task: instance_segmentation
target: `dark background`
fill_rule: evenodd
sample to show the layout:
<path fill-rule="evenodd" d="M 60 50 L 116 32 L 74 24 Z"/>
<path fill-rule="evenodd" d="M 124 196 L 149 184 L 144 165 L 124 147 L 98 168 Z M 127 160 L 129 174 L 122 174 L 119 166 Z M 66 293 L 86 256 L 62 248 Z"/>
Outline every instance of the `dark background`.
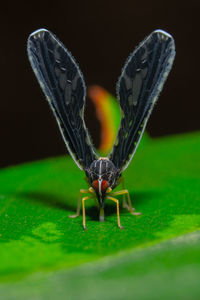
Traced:
<path fill-rule="evenodd" d="M 46 28 L 54 32 L 73 54 L 77 61 L 84 75 L 86 84 L 97 84 L 102 86 L 115 95 L 115 86 L 123 65 L 127 57 L 141 40 L 152 31 L 156 29 L 164 29 L 174 36 L 175 40 L 177 53 L 174 66 L 166 83 L 158 103 L 147 126 L 147 130 L 151 136 L 160 136 L 191 131 L 200 129 L 199 70 L 199 55 L 200 37 L 199 32 L 200 6 L 199 1 L 133 1 L 129 0 L 119 1 L 67 1 L 61 1 L 35 2 L 29 1 L 25 4 L 17 1 L 1 5 L 0 13 L 1 33 L 1 42 L 0 51 L 1 63 L 0 138 L 1 144 L 0 167 L 18 163 L 66 153 L 65 147 L 55 121 L 28 62 L 26 51 L 26 41 L 29 34 L 39 28 Z M 96 146 L 98 147 L 99 125 L 94 116 L 92 104 L 88 102 L 86 115 L 87 123 Z"/>

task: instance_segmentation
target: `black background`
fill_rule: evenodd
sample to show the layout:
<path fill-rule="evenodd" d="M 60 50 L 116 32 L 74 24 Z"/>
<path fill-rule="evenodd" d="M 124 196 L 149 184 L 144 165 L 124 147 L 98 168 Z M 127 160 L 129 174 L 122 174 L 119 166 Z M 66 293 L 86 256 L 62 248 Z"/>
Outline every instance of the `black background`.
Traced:
<path fill-rule="evenodd" d="M 72 53 L 79 65 L 84 75 L 86 84 L 99 84 L 115 95 L 115 86 L 123 65 L 127 57 L 141 40 L 152 31 L 156 29 L 164 29 L 174 36 L 177 53 L 174 66 L 166 83 L 158 103 L 155 108 L 147 127 L 149 134 L 153 136 L 160 136 L 191 131 L 200 129 L 199 70 L 199 55 L 200 37 L 199 32 L 200 6 L 199 1 L 133 1 L 129 0 L 119 1 L 67 1 L 61 1 L 36 2 L 28 1 L 24 3 L 18 1 L 1 4 L 0 15 L 1 30 L 0 55 L 1 72 L 0 77 L 1 81 L 0 118 L 0 134 L 1 148 L 0 163 L 1 167 L 18 163 L 66 153 L 65 147 L 53 116 L 35 78 L 28 61 L 26 51 L 26 41 L 29 34 L 40 27 L 53 31 Z M 98 146 L 99 126 L 93 115 L 93 106 L 88 102 L 86 115 L 87 123 L 96 146 Z"/>

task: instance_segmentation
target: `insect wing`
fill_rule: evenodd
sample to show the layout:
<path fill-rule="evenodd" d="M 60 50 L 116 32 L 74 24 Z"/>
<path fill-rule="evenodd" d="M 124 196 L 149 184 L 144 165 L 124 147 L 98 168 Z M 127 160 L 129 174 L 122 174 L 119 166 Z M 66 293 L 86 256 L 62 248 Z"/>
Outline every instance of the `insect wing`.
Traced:
<path fill-rule="evenodd" d="M 156 30 L 149 35 L 135 50 L 129 57 L 123 69 L 117 85 L 117 90 L 121 111 L 121 122 L 117 137 L 112 151 L 109 156 L 109 158 L 114 164 L 118 168 L 122 171 L 127 168 L 135 152 L 141 138 L 146 125 L 155 103 L 171 69 L 175 55 L 175 45 L 172 36 L 161 30 Z"/>
<path fill-rule="evenodd" d="M 31 34 L 28 39 L 27 49 L 30 62 L 34 72 L 45 95 L 56 118 L 60 130 L 68 150 L 76 163 L 81 170 L 87 168 L 96 157 L 84 120 L 84 110 L 86 89 L 82 74 L 79 68 L 71 54 L 57 38 L 57 37 L 47 30 L 45 29 L 39 29 Z"/>

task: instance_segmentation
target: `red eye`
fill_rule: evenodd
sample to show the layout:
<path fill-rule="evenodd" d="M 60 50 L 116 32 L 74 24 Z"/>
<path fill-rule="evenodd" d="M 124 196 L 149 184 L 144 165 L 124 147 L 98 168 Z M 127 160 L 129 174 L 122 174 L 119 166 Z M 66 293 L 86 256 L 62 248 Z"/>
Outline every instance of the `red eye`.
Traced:
<path fill-rule="evenodd" d="M 103 180 L 101 184 L 101 188 L 103 192 L 104 191 L 108 188 L 108 181 L 107 180 Z"/>
<path fill-rule="evenodd" d="M 94 180 L 92 183 L 92 187 L 96 190 L 98 191 L 99 189 L 98 180 Z"/>
<path fill-rule="evenodd" d="M 104 192 L 105 192 L 109 185 L 107 180 L 102 180 L 101 185 L 101 191 Z M 92 183 L 92 187 L 97 191 L 99 192 L 99 181 L 98 180 L 94 180 Z"/>

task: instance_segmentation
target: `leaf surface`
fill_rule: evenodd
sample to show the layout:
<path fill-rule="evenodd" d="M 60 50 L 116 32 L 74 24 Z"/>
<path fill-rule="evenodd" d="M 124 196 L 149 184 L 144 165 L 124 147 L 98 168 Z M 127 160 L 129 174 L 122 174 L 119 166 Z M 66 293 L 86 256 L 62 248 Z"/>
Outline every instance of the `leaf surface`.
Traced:
<path fill-rule="evenodd" d="M 176 299 L 194 299 L 200 295 L 200 289 L 197 280 L 200 274 L 199 262 L 200 256 L 199 230 L 200 226 L 200 165 L 199 161 L 200 145 L 200 133 L 195 133 L 145 141 L 139 148 L 132 162 L 124 175 L 126 187 L 129 191 L 136 210 L 143 212 L 141 216 L 133 216 L 121 208 L 121 222 L 125 229 L 121 230 L 117 228 L 116 207 L 111 203 L 107 202 L 105 212 L 106 218 L 104 223 L 98 222 L 98 211 L 92 201 L 87 203 L 87 231 L 82 230 L 82 218 L 72 219 L 66 217 L 76 211 L 76 204 L 80 188 L 86 188 L 86 184 L 83 179 L 84 175 L 69 157 L 59 157 L 22 165 L 1 170 L 0 175 L 0 299 L 20 299 L 55 299 L 55 294 L 60 295 L 60 299 L 69 292 L 69 299 L 132 299 L 133 295 L 143 299 L 169 299 L 174 292 Z M 191 286 L 189 298 L 186 291 Z M 177 287 L 182 284 L 182 291 Z"/>

